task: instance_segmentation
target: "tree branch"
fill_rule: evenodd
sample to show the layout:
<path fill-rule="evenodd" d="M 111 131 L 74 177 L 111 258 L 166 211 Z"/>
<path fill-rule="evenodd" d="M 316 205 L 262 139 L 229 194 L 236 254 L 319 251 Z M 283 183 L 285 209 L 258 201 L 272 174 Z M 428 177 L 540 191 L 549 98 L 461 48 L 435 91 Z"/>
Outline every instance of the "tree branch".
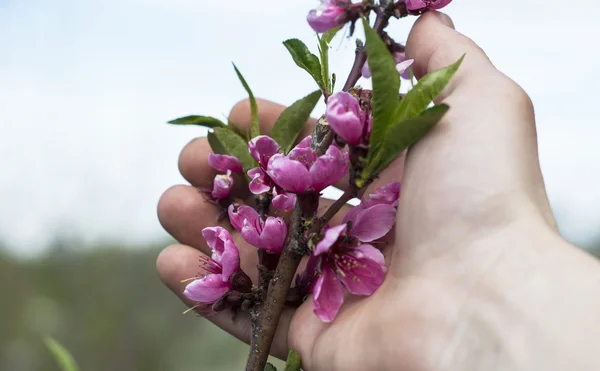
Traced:
<path fill-rule="evenodd" d="M 263 371 L 266 364 L 281 314 L 284 308 L 288 292 L 302 257 L 306 254 L 306 242 L 304 234 L 305 230 L 303 219 L 312 218 L 318 206 L 318 195 L 314 194 L 298 195 L 298 200 L 291 218 L 287 241 L 280 258 L 273 277 L 270 282 L 267 293 L 267 300 L 257 306 L 252 310 L 251 315 L 253 326 L 253 331 L 246 371 Z"/>
<path fill-rule="evenodd" d="M 357 196 L 358 189 L 355 186 L 351 185 L 344 193 L 341 197 L 332 204 L 323 216 L 317 219 L 313 225 L 308 233 L 308 237 L 309 236 L 320 231 L 341 209 L 348 201 Z"/>
<path fill-rule="evenodd" d="M 363 46 L 357 52 L 353 66 L 346 82 L 343 88 L 343 91 L 348 91 L 354 87 L 362 75 L 362 69 L 364 65 L 367 60 L 367 56 L 365 47 Z M 387 11 L 383 11 L 378 14 L 373 28 L 380 35 L 388 24 L 389 18 L 393 15 Z"/>

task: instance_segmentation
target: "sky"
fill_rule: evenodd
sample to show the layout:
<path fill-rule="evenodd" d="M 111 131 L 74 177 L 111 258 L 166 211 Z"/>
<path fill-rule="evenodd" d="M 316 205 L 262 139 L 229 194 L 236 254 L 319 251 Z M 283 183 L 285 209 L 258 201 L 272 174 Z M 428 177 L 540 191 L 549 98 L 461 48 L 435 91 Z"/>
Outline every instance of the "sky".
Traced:
<path fill-rule="evenodd" d="M 177 156 L 185 144 L 206 131 L 193 127 L 170 127 L 164 122 L 190 113 L 224 117 L 235 103 L 246 96 L 229 63 L 235 61 L 256 94 L 287 105 L 315 89 L 309 76 L 295 66 L 281 42 L 295 36 L 316 47 L 314 34 L 305 22 L 305 15 L 318 1 L 101 0 L 0 0 L 0 162 L 0 239 L 18 254 L 37 255 L 58 236 L 76 237 L 86 242 L 110 239 L 138 245 L 166 237 L 156 217 L 156 204 L 162 192 L 171 185 L 185 182 L 177 171 Z M 534 101 L 537 116 L 541 162 L 550 198 L 564 236 L 580 244 L 600 236 L 600 126 L 596 117 L 599 49 L 589 42 L 591 35 L 600 35 L 600 24 L 595 18 L 600 11 L 598 0 L 580 0 L 575 11 L 560 0 L 523 0 L 517 8 L 500 1 L 456 0 L 444 10 L 454 19 L 457 29 L 480 44 L 497 67 L 524 87 Z M 348 73 L 353 58 L 354 42 L 339 37 L 333 42 L 332 69 L 339 77 Z M 413 20 L 396 21 L 388 30 L 397 41 L 405 40 Z"/>

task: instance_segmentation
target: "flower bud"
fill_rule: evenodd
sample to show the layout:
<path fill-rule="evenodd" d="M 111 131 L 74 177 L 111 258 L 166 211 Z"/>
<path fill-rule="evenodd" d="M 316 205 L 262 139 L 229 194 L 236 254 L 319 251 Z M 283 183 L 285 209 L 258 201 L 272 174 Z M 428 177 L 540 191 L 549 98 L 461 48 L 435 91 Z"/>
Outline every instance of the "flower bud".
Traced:
<path fill-rule="evenodd" d="M 321 0 L 321 4 L 317 8 L 310 11 L 307 17 L 307 20 L 310 26 L 318 33 L 324 33 L 335 27 L 344 23 L 344 16 L 345 10 L 336 4 L 346 3 L 350 5 L 350 0 Z"/>
<path fill-rule="evenodd" d="M 347 92 L 339 92 L 332 95 L 328 101 L 326 115 L 326 119 L 336 134 L 352 145 L 358 145 L 364 132 L 365 120 L 362 119 L 360 104 L 356 98 Z"/>

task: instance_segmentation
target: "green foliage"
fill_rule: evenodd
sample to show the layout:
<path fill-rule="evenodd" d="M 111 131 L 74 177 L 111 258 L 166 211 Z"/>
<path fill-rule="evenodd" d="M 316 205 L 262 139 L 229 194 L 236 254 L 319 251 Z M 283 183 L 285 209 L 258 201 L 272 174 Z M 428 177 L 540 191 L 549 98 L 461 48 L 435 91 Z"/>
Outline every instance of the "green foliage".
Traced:
<path fill-rule="evenodd" d="M 183 117 L 167 122 L 170 124 L 177 125 L 196 125 L 205 127 L 209 128 L 222 127 L 228 127 L 223 122 L 217 119 L 212 117 L 195 115 Z"/>
<path fill-rule="evenodd" d="M 300 355 L 293 349 L 289 349 L 288 356 L 284 371 L 300 371 L 301 369 L 302 364 Z"/>
<path fill-rule="evenodd" d="M 59 366 L 61 371 L 78 371 L 78 367 L 74 359 L 66 348 L 65 349 L 62 345 L 52 338 L 48 337 L 44 341 L 47 347 L 54 357 L 56 361 Z"/>
<path fill-rule="evenodd" d="M 227 152 L 223 146 L 219 141 L 216 136 L 213 132 L 208 132 L 207 135 L 207 139 L 212 150 L 215 154 L 227 154 Z"/>
<path fill-rule="evenodd" d="M 298 136 L 322 95 L 321 91 L 316 91 L 297 101 L 286 109 L 285 109 L 276 122 L 271 133 L 271 137 L 283 148 L 286 153 L 290 151 L 294 144 Z"/>
<path fill-rule="evenodd" d="M 295 63 L 310 74 L 320 87 L 322 87 L 321 64 L 318 57 L 310 52 L 308 48 L 301 40 L 295 39 L 290 39 L 283 42 L 284 45 L 291 55 Z"/>
<path fill-rule="evenodd" d="M 310 52 L 307 46 L 301 40 L 295 39 L 290 39 L 283 42 L 284 45 L 288 50 L 297 66 L 308 72 L 313 78 L 322 91 L 332 94 L 333 86 L 330 76 L 329 69 L 329 44 L 340 28 L 336 27 L 321 36 L 317 35 L 318 39 L 318 46 L 320 58 Z"/>
<path fill-rule="evenodd" d="M 330 94 L 332 94 L 334 85 L 330 80 L 329 63 L 329 45 L 341 27 L 336 27 L 326 32 L 321 36 L 317 35 L 319 43 L 319 49 L 321 64 L 321 74 L 322 82 L 321 87 L 325 90 Z"/>
<path fill-rule="evenodd" d="M 419 116 L 442 92 L 448 84 L 459 68 L 465 58 L 464 54 L 457 62 L 449 66 L 430 73 L 424 77 L 405 95 L 395 116 L 394 122 L 401 121 Z"/>
<path fill-rule="evenodd" d="M 394 116 L 400 105 L 399 88 L 400 90 L 400 76 L 396 68 L 396 63 L 388 48 L 379 36 L 376 31 L 371 28 L 366 20 L 363 19 L 366 38 L 366 49 L 368 57 L 368 61 L 372 76 L 373 90 L 372 108 L 373 114 L 373 123 L 370 142 L 370 147 L 369 160 L 375 154 L 385 138 L 388 129 L 394 122 Z"/>
<path fill-rule="evenodd" d="M 230 130 L 225 128 L 215 128 L 214 133 L 219 142 L 222 146 L 226 153 L 239 159 L 245 171 L 258 166 L 251 156 L 248 150 L 248 146 L 246 140 Z"/>
<path fill-rule="evenodd" d="M 361 187 L 365 185 L 381 171 L 391 163 L 396 156 L 418 141 L 434 126 L 439 122 L 448 109 L 444 104 L 427 110 L 429 106 L 448 84 L 462 63 L 464 56 L 452 65 L 429 74 L 423 78 L 400 100 L 399 94 L 400 84 L 400 76 L 396 69 L 396 63 L 388 49 L 377 33 L 369 25 L 367 21 L 363 19 L 366 38 L 366 49 L 373 82 L 373 97 L 372 101 L 373 123 L 368 153 L 361 178 L 357 180 L 357 186 Z"/>
<path fill-rule="evenodd" d="M 252 122 L 250 134 L 250 139 L 260 135 L 260 128 L 259 123 L 258 108 L 256 100 L 252 91 L 244 78 L 239 70 L 235 64 L 232 64 L 238 77 L 244 88 L 247 92 L 249 96 L 250 103 L 251 109 L 251 122 Z"/>
<path fill-rule="evenodd" d="M 370 163 L 366 170 L 367 177 L 362 178 L 366 180 L 371 176 L 376 175 L 385 168 L 401 153 L 417 142 L 429 132 L 443 117 L 449 109 L 448 105 L 440 104 L 425 111 L 418 117 L 399 122 L 389 128 L 380 150 Z"/>
<path fill-rule="evenodd" d="M 273 364 L 269 363 L 267 363 L 265 367 L 264 371 L 277 371 L 277 369 Z"/>

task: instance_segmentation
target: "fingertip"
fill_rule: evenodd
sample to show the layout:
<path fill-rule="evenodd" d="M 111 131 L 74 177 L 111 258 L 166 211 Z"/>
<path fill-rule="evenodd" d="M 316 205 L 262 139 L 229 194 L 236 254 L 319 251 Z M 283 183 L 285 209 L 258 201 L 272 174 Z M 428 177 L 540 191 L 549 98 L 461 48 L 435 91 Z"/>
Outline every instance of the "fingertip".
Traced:
<path fill-rule="evenodd" d="M 203 137 L 199 138 L 196 138 L 189 142 L 181 151 L 178 161 L 179 170 L 182 176 L 188 181 L 195 186 L 203 188 L 211 188 L 213 179 L 217 175 L 217 171 L 211 168 L 208 162 L 209 153 L 212 151 L 207 139 Z"/>
<path fill-rule="evenodd" d="M 489 60 L 481 48 L 470 39 L 456 31 L 450 17 L 443 13 L 436 11 L 430 11 L 421 16 L 414 24 L 407 41 L 407 55 L 415 61 L 412 67 L 415 75 L 418 79 L 431 72 L 455 63 L 465 53 L 467 57 L 461 69 L 474 67 L 478 65 L 492 66 Z"/>

